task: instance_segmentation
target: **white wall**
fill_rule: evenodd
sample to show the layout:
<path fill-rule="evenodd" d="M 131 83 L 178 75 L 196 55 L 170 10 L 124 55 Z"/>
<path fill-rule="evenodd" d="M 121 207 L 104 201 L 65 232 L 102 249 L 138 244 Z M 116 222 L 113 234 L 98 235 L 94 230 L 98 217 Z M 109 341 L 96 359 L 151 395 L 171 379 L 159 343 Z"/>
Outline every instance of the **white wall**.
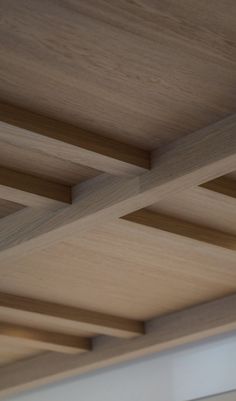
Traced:
<path fill-rule="evenodd" d="M 128 364 L 118 366 L 58 384 L 55 384 L 27 394 L 7 399 L 13 401 L 109 401 L 185 401 L 231 390 L 236 388 L 236 335 L 223 338 L 219 338 L 212 341 L 191 346 L 163 354 L 159 354 Z"/>

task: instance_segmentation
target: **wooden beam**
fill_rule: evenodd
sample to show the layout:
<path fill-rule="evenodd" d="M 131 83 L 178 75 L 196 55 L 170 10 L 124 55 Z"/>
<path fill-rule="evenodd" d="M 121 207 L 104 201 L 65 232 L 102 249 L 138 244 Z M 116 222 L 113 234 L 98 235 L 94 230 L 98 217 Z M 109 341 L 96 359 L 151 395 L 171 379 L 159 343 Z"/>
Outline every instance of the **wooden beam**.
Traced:
<path fill-rule="evenodd" d="M 220 177 L 212 181 L 202 184 L 201 187 L 232 198 L 236 199 L 236 181 L 230 178 L 226 177 Z"/>
<path fill-rule="evenodd" d="M 104 136 L 91 133 L 69 124 L 42 116 L 20 108 L 4 103 L 0 103 L 0 140 L 23 148 L 28 151 L 33 150 L 56 156 L 94 169 L 116 175 L 130 175 L 139 174 L 150 168 L 149 152 Z"/>
<path fill-rule="evenodd" d="M 144 326 L 142 322 L 132 320 L 82 309 L 80 308 L 29 298 L 0 292 L 0 310 L 9 310 L 17 315 L 20 312 L 37 315 L 40 323 L 40 316 L 51 318 L 50 321 L 59 321 L 63 323 L 65 327 L 72 326 L 78 329 L 91 332 L 96 334 L 100 334 L 124 338 L 129 338 L 144 334 Z"/>
<path fill-rule="evenodd" d="M 38 177 L 23 173 L 14 171 L 1 166 L 0 167 L 0 198 L 28 206 L 46 206 L 50 205 L 55 206 L 62 204 L 67 204 L 71 203 L 71 188 L 65 185 L 49 181 Z"/>
<path fill-rule="evenodd" d="M 143 225 L 151 227 L 174 234 L 200 241 L 225 248 L 227 249 L 236 250 L 236 236 L 223 232 L 206 227 L 191 223 L 178 218 L 172 217 L 155 212 L 146 209 L 142 209 L 138 211 L 128 215 L 124 216 L 123 219 L 130 221 L 134 223 Z"/>
<path fill-rule="evenodd" d="M 8 216 L 0 221 L 0 260 L 19 257 L 23 254 L 37 250 L 61 240 L 66 236 L 78 235 L 95 226 L 125 215 L 142 208 L 181 191 L 221 176 L 236 169 L 236 114 L 218 123 L 178 140 L 173 147 L 163 154 L 159 156 L 155 166 L 152 170 L 137 177 L 131 178 L 112 177 L 103 180 L 99 177 L 79 186 L 78 192 L 72 205 L 56 211 L 37 212 L 33 211 L 21 211 L 12 216 Z M 14 230 L 17 224 L 18 230 Z"/>
<path fill-rule="evenodd" d="M 164 351 L 183 345 L 215 336 L 224 333 L 228 333 L 236 329 L 236 295 L 232 295 L 224 298 L 197 306 L 168 315 L 162 317 L 158 317 L 146 323 L 146 335 L 132 339 L 124 340 L 118 340 L 101 337 L 96 338 L 93 342 L 93 352 L 77 355 L 70 355 L 50 354 L 42 355 L 26 361 L 20 361 L 8 366 L 0 368 L 0 397 L 5 397 L 16 392 L 24 391 L 40 385 L 46 384 L 72 376 L 79 375 L 93 371 L 97 369 L 102 368 L 157 352 Z"/>
<path fill-rule="evenodd" d="M 87 351 L 91 348 L 89 339 L 61 333 L 48 331 L 30 327 L 3 322 L 0 321 L 0 340 L 2 340 L 15 344 L 19 344 L 19 346 L 23 346 L 63 353 L 77 353 L 83 351 Z"/>

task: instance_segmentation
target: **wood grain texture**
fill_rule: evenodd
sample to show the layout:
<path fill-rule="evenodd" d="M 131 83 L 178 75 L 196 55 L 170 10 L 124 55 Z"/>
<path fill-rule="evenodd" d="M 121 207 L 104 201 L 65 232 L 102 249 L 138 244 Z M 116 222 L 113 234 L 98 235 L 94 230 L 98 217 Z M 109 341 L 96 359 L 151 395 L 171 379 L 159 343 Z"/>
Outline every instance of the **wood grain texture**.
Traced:
<path fill-rule="evenodd" d="M 197 241 L 190 238 L 175 235 L 121 219 L 117 219 L 113 222 L 102 225 L 77 237 L 68 237 L 59 243 L 20 258 L 14 263 L 8 261 L 1 263 L 1 280 L 0 287 L 1 291 L 28 297 L 85 309 L 115 316 L 120 316 L 133 320 L 144 321 L 154 316 L 161 315 L 236 292 L 235 252 L 228 249 Z M 18 313 L 2 312 L 0 307 L 0 318 L 5 320 L 11 317 L 10 321 L 25 324 L 29 322 L 25 315 L 21 316 L 18 309 Z M 44 329 L 51 330 L 54 324 L 58 331 L 63 330 L 63 326 L 59 327 L 56 320 L 52 323 L 41 318 L 37 320 L 30 315 L 31 320 L 36 324 L 44 325 Z M 77 333 L 76 329 L 67 323 L 64 328 L 73 334 Z M 79 336 L 83 334 L 78 331 Z"/>
<path fill-rule="evenodd" d="M 162 214 L 150 211 L 151 210 L 143 209 L 123 217 L 125 219 L 132 222 L 139 224 L 145 225 L 151 227 L 174 234 L 190 238 L 225 248 L 227 249 L 236 250 L 236 237 L 228 233 L 217 231 L 207 227 L 191 223 L 185 220 L 181 220 L 177 218 Z"/>
<path fill-rule="evenodd" d="M 73 336 L 66 334 L 51 332 L 30 327 L 18 325 L 0 321 L 0 340 L 6 340 L 10 343 L 22 345 L 24 347 L 30 347 L 38 349 L 47 350 L 55 352 L 68 353 L 77 353 L 82 351 L 86 351 L 90 350 L 90 341 L 89 339 Z"/>
<path fill-rule="evenodd" d="M 0 369 L 0 393 L 1 397 L 55 381 L 63 379 L 69 376 L 74 376 L 86 373 L 118 363 L 133 359 L 156 352 L 168 350 L 184 344 L 187 344 L 217 335 L 235 330 L 236 326 L 236 296 L 232 295 L 218 300 L 158 318 L 152 320 L 146 323 L 146 335 L 137 338 L 128 340 L 111 340 L 107 342 L 102 338 L 95 339 L 93 346 L 93 352 L 77 356 L 45 355 L 40 356 L 28 361 L 18 362 L 11 366 Z"/>
<path fill-rule="evenodd" d="M 183 190 L 200 184 L 232 171 L 236 170 L 236 138 L 235 134 L 236 124 L 236 116 L 234 115 L 226 119 L 177 141 L 168 151 L 158 156 L 153 168 L 149 171 L 137 177 L 131 178 L 108 178 L 101 181 L 96 179 L 80 187 L 77 198 L 75 198 L 73 204 L 61 210 L 40 212 L 28 211 L 18 212 L 13 219 L 6 217 L 0 224 L 0 258 L 16 258 L 21 254 L 47 246 L 62 239 L 68 235 L 78 234 L 96 225 L 132 212 Z M 18 227 L 17 234 L 15 230 L 15 223 Z"/>
<path fill-rule="evenodd" d="M 101 174 L 98 170 L 95 170 L 79 164 L 64 160 L 58 156 L 48 154 L 44 152 L 39 152 L 37 146 L 26 153 L 24 147 L 19 144 L 17 146 L 2 140 L 0 142 L 0 156 L 1 164 L 6 168 L 38 177 L 45 180 L 55 182 L 60 184 L 72 186 Z"/>
<path fill-rule="evenodd" d="M 150 0 L 140 0 L 136 2 L 109 0 L 68 0 L 61 2 L 53 2 L 46 0 L 41 4 L 36 0 L 26 1 L 11 0 L 11 4 L 6 0 L 1 0 L 1 14 L 5 16 L 0 28 L 0 90 L 2 99 L 42 114 L 80 126 L 84 129 L 151 150 L 159 146 L 217 121 L 236 111 L 235 70 L 236 59 L 235 42 L 236 31 L 235 24 L 236 6 L 234 0 L 209 0 L 205 2 L 190 1 L 161 0 L 157 2 Z"/>
<path fill-rule="evenodd" d="M 82 130 L 72 125 L 44 117 L 16 107 L 0 103 L 0 141 L 6 142 L 16 146 L 24 147 L 24 150 L 41 152 L 54 156 L 58 156 L 63 159 L 101 171 L 117 175 L 130 175 L 139 174 L 150 168 L 149 154 L 148 152 L 118 141 Z"/>
<path fill-rule="evenodd" d="M 195 187 L 181 192 L 160 202 L 155 203 L 148 207 L 148 210 L 173 217 L 181 220 L 185 220 L 195 225 L 201 225 L 210 228 L 214 230 L 228 233 L 234 236 L 236 235 L 236 216 L 235 212 L 236 204 L 236 199 L 232 197 L 208 189 L 207 186 L 203 187 Z"/>
<path fill-rule="evenodd" d="M 3 199 L 27 206 L 38 207 L 42 207 L 50 205 L 54 206 L 66 204 L 70 204 L 72 201 L 71 188 L 68 186 L 45 180 L 35 176 L 26 174 L 0 166 L 0 198 Z"/>
<path fill-rule="evenodd" d="M 136 1 L 96 0 L 33 1 L 2 0 L 0 6 L 1 21 L 0 28 L 0 158 L 3 167 L 40 180 L 62 186 L 72 186 L 73 205 L 45 205 L 44 210 L 25 208 L 7 201 L 0 201 L 0 256 L 1 271 L 0 290 L 3 296 L 0 318 L 6 328 L 30 328 L 37 331 L 38 345 L 44 333 L 90 338 L 99 329 L 101 333 L 130 337 L 139 322 L 155 318 L 145 324 L 146 334 L 132 339 L 114 339 L 101 336 L 93 340 L 93 351 L 71 356 L 49 352 L 0 369 L 0 390 L 1 395 L 115 363 L 230 331 L 235 329 L 236 295 L 206 304 L 201 303 L 234 293 L 236 289 L 235 253 L 236 219 L 235 175 L 236 167 L 236 68 L 236 4 L 234 0 L 187 1 L 183 0 L 140 0 Z M 20 340 L 22 346 L 15 344 L 16 336 L 11 338 L 12 352 L 9 348 L 9 329 L 8 336 L 1 336 L 0 357 L 5 363 L 34 355 L 29 330 Z M 131 213 L 135 214 L 144 225 L 119 218 Z M 110 177 L 101 172 L 127 177 Z M 148 208 L 145 215 L 138 209 Z M 16 180 L 25 187 L 26 181 Z M 181 309 L 200 304 L 185 311 Z"/>
<path fill-rule="evenodd" d="M 13 312 L 16 317 L 20 313 L 24 312 L 25 314 L 30 313 L 30 316 L 36 315 L 39 322 L 41 316 L 46 317 L 56 324 L 58 320 L 63 324 L 66 331 L 66 326 L 71 323 L 76 327 L 82 331 L 86 331 L 97 334 L 100 334 L 126 338 L 134 337 L 144 333 L 143 323 L 135 321 L 104 314 L 70 306 L 35 299 L 4 293 L 0 293 L 0 313 L 4 310 Z"/>

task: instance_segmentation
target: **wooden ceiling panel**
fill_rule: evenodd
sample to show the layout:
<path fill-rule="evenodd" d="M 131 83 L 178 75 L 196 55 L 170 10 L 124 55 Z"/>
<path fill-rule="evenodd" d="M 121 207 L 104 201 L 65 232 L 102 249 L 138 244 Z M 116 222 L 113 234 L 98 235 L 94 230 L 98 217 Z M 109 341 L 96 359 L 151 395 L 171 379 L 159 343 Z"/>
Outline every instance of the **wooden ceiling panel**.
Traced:
<path fill-rule="evenodd" d="M 1 142 L 0 151 L 0 157 L 1 165 L 7 168 L 38 177 L 50 180 L 63 184 L 75 184 L 98 175 L 99 171 L 67 161 L 55 156 L 31 150 L 27 152 L 24 147 L 15 146 L 6 142 Z"/>
<path fill-rule="evenodd" d="M 0 366 L 10 364 L 19 360 L 23 360 L 29 358 L 30 358 L 40 353 L 39 351 L 27 346 L 26 347 L 10 343 L 8 340 L 5 340 L 1 339 L 0 346 Z"/>
<path fill-rule="evenodd" d="M 91 343 L 89 339 L 83 337 L 75 336 L 63 333 L 58 333 L 54 331 L 48 331 L 40 329 L 7 322 L 0 322 L 0 340 L 6 341 L 10 344 L 17 344 L 37 349 L 66 354 L 77 354 L 81 352 L 87 352 L 91 350 Z"/>
<path fill-rule="evenodd" d="M 0 30 L 0 258 L 0 366 L 0 383 L 0 396 L 60 377 L 90 371 L 96 368 L 233 330 L 236 326 L 236 150 L 236 44 L 236 4 L 234 0 L 185 1 L 165 0 L 110 1 L 106 0 L 46 0 L 42 2 L 25 0 L 2 0 L 0 6 L 1 19 Z M 64 355 L 78 350 L 85 351 L 82 355 Z M 37 354 L 36 348 L 53 352 Z"/>
<path fill-rule="evenodd" d="M 147 209 L 155 212 L 182 219 L 182 220 L 200 225 L 234 235 L 236 235 L 236 198 L 224 196 L 221 194 L 200 187 L 197 187 L 181 192 L 170 198 L 152 205 Z M 236 181 L 234 181 L 235 190 L 236 192 Z"/>
<path fill-rule="evenodd" d="M 50 331 L 59 334 L 71 334 L 82 337 L 90 337 L 99 334 L 124 338 L 131 338 L 144 334 L 144 326 L 143 322 L 132 319 L 119 318 L 111 315 L 91 311 L 76 307 L 61 304 L 40 299 L 32 298 L 1 292 L 0 295 L 0 320 L 6 324 L 13 324 L 14 316 L 16 320 L 16 325 L 49 332 Z"/>
<path fill-rule="evenodd" d="M 92 337 L 95 333 L 79 329 L 78 330 L 78 325 L 69 322 L 65 324 L 65 321 L 61 321 L 60 319 L 54 319 L 49 316 L 43 316 L 32 313 L 26 313 L 22 311 L 18 310 L 17 311 L 0 307 L 0 320 L 12 324 L 16 324 L 44 330 L 51 331 L 68 334 L 81 336 L 86 337 Z"/>
<path fill-rule="evenodd" d="M 126 221 L 120 220 L 82 236 L 66 240 L 57 245 L 20 259 L 15 264 L 2 263 L 1 270 L 1 289 L 6 292 L 14 293 L 48 300 L 121 316 L 143 320 L 152 316 L 165 313 L 236 291 L 235 253 L 225 249 L 136 224 Z"/>
<path fill-rule="evenodd" d="M 90 180 L 84 184 L 76 186 L 73 192 L 73 204 L 62 209 L 46 210 L 27 210 L 19 213 L 13 218 L 7 217 L 0 224 L 0 238 L 1 260 L 13 259 L 37 249 L 42 249 L 47 246 L 61 240 L 66 236 L 79 235 L 88 230 L 111 219 L 119 218 L 136 210 L 146 207 L 155 202 L 192 187 L 203 184 L 220 176 L 235 170 L 236 164 L 236 138 L 235 133 L 236 115 L 232 115 L 226 119 L 180 139 L 168 150 L 159 155 L 150 170 L 141 175 L 129 178 L 107 176 L 107 175 Z M 14 229 L 17 223 L 17 231 Z"/>
<path fill-rule="evenodd" d="M 2 218 L 14 213 L 22 209 L 23 207 L 22 205 L 9 201 L 1 199 L 0 200 L 0 218 Z"/>
<path fill-rule="evenodd" d="M 136 2 L 99 0 L 54 2 L 47 0 L 42 4 L 35 0 L 31 1 L 3 0 L 1 4 L 1 13 L 4 17 L 0 29 L 1 46 L 0 59 L 1 99 L 40 113 L 78 125 L 86 129 L 150 149 L 207 125 L 235 112 L 236 96 L 235 66 L 236 62 L 235 36 L 236 32 L 235 24 L 236 6 L 233 0 L 222 1 L 194 2 L 179 1 L 177 6 L 173 0 L 163 0 L 157 3 L 150 0 Z"/>

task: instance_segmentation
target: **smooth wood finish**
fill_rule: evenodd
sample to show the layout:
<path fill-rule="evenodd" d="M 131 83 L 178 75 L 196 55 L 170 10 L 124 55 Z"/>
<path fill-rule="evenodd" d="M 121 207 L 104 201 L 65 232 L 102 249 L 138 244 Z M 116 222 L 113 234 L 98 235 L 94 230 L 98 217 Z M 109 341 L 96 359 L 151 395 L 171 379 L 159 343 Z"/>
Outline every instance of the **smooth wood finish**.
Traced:
<path fill-rule="evenodd" d="M 236 180 L 226 177 L 220 177 L 217 179 L 201 185 L 202 187 L 210 190 L 236 199 Z"/>
<path fill-rule="evenodd" d="M 36 386 L 49 383 L 56 380 L 60 380 L 69 376 L 78 375 L 119 363 L 152 353 L 168 350 L 184 344 L 187 344 L 217 335 L 230 332 L 236 329 L 236 295 L 221 299 L 172 314 L 154 319 L 146 323 L 146 335 L 137 338 L 128 340 L 111 340 L 107 342 L 102 338 L 95 339 L 93 343 L 93 352 L 77 356 L 45 355 L 40 356 L 28 361 L 18 362 L 11 366 L 0 369 L 1 382 L 0 383 L 0 393 L 1 397 L 17 392 L 32 388 Z"/>
<path fill-rule="evenodd" d="M 234 236 L 236 235 L 236 216 L 235 212 L 236 208 L 236 198 L 230 197 L 214 191 L 198 186 L 179 193 L 162 201 L 155 203 L 148 207 L 148 210 L 173 217 L 178 219 L 187 221 L 195 225 L 199 225 L 204 226 L 216 231 L 226 232 Z"/>
<path fill-rule="evenodd" d="M 50 119 L 10 105 L 0 103 L 0 140 L 9 144 L 22 147 L 26 150 L 31 151 L 35 151 L 57 156 L 65 160 L 87 166 L 94 169 L 117 175 L 130 175 L 139 174 L 150 168 L 149 152 L 145 151 L 133 146 L 102 136 L 94 134 L 56 120 Z"/>
<path fill-rule="evenodd" d="M 132 212 L 193 186 L 198 185 L 232 171 L 236 169 L 236 116 L 234 115 L 209 127 L 185 137 L 174 144 L 167 152 L 158 156 L 154 169 L 135 178 L 110 178 L 102 180 L 96 178 L 89 183 L 81 186 L 79 192 L 72 205 L 56 212 L 48 211 L 36 213 L 32 211 L 18 212 L 12 221 L 11 216 L 4 219 L 0 223 L 0 259 L 7 258 L 15 258 L 26 252 L 30 252 L 56 242 L 68 235 L 78 234 L 92 228 L 96 225 Z M 16 234 L 15 230 L 16 223 L 18 228 Z"/>
<path fill-rule="evenodd" d="M 143 209 L 138 211 L 123 217 L 123 218 L 127 220 L 135 223 L 144 225 L 168 232 L 174 234 L 190 238 L 225 248 L 227 249 L 236 250 L 236 236 L 231 235 L 228 233 L 218 231 L 199 225 L 190 223 L 190 222 L 179 219 L 151 211 L 146 209 Z"/>
<path fill-rule="evenodd" d="M 64 160 L 57 155 L 47 154 L 41 151 L 38 151 L 39 146 L 35 145 L 35 150 L 28 150 L 26 154 L 25 148 L 20 145 L 20 139 L 18 146 L 12 144 L 7 142 L 8 136 L 7 136 L 5 141 L 0 141 L 0 155 L 1 165 L 9 169 L 38 177 L 45 180 L 71 186 L 97 176 L 101 173 L 97 170 L 92 169 L 70 161 Z"/>
<path fill-rule="evenodd" d="M 42 207 L 50 205 L 55 206 L 62 204 L 70 204 L 72 201 L 71 188 L 68 186 L 45 180 L 38 177 L 15 171 L 0 166 L 0 198 L 18 203 L 27 206 L 42 206 Z"/>
<path fill-rule="evenodd" d="M 14 202 L 7 201 L 2 199 L 0 199 L 0 218 L 1 218 L 5 217 L 22 209 L 23 209 L 24 206 L 16 203 Z"/>
<path fill-rule="evenodd" d="M 209 0 L 205 1 L 167 0 L 152 1 L 148 0 L 131 1 L 123 0 L 68 0 L 53 2 L 49 0 L 44 0 L 43 5 L 36 0 L 11 0 L 11 7 L 6 0 L 1 2 L 1 14 L 6 16 L 0 27 L 0 91 L 2 99 L 50 117 L 63 120 L 93 132 L 103 134 L 118 140 L 148 149 L 152 149 L 217 121 L 236 111 L 235 70 L 236 58 L 235 43 L 236 29 L 235 25 L 236 5 L 234 0 Z"/>
<path fill-rule="evenodd" d="M 66 334 L 51 332 L 30 327 L 18 325 L 0 321 L 0 340 L 6 340 L 10 342 L 22 345 L 24 347 L 30 347 L 38 349 L 47 350 L 64 353 L 77 353 L 82 351 L 86 351 L 90 350 L 90 343 L 89 339 L 73 336 Z"/>
<path fill-rule="evenodd" d="M 22 344 L 16 344 L 11 343 L 7 340 L 4 340 L 2 337 L 0 344 L 0 366 L 3 366 L 11 363 L 15 363 L 18 360 L 23 360 L 28 358 L 33 357 L 38 354 L 45 351 L 29 347 L 23 347 Z"/>
<path fill-rule="evenodd" d="M 2 0 L 1 4 L 0 49 L 0 164 L 10 172 L 0 188 L 0 292 L 0 330 L 0 364 L 8 364 L 19 358 L 23 361 L 0 368 L 0 387 L 3 394 L 91 370 L 229 331 L 236 328 L 236 295 L 208 304 L 202 303 L 234 293 L 236 289 L 235 248 L 236 226 L 235 202 L 236 140 L 235 42 L 236 32 L 236 4 L 234 0 L 185 1 L 165 0 L 155 1 L 97 0 L 32 1 Z M 86 338 L 86 345 L 94 335 L 92 351 L 73 356 L 54 352 L 42 352 L 46 347 L 56 351 L 77 351 L 77 339 Z M 72 205 L 59 204 L 57 197 L 65 187 L 72 187 Z M 128 214 L 141 224 L 122 218 Z M 12 203 L 5 199 L 18 200 L 21 204 Z M 123 337 L 136 337 L 113 339 L 111 335 Z"/>
<path fill-rule="evenodd" d="M 22 257 L 15 262 L 1 262 L 1 280 L 0 287 L 3 292 L 20 294 L 30 298 L 43 299 L 61 304 L 70 305 L 115 316 L 121 316 L 133 320 L 144 321 L 154 316 L 165 314 L 236 292 L 235 252 L 228 249 L 209 244 L 130 222 L 122 219 L 118 219 L 113 222 L 102 225 L 77 237 L 68 237 L 58 244 Z M 12 319 L 9 321 L 27 324 L 31 320 L 36 324 L 44 325 L 45 329 L 52 330 L 55 325 L 57 331 L 61 328 L 69 331 L 69 322 L 60 328 L 56 320 L 44 322 L 41 316 L 37 319 L 32 316 L 21 315 L 19 310 L 11 313 L 9 309 L 2 313 L 0 307 L 0 319 Z M 75 329 L 70 333 L 78 334 Z M 83 334 L 78 331 L 79 336 Z"/>
<path fill-rule="evenodd" d="M 136 321 L 104 314 L 70 306 L 19 296 L 5 293 L 0 293 L 0 311 L 4 310 L 13 312 L 16 315 L 23 312 L 36 315 L 39 321 L 41 316 L 46 317 L 57 323 L 58 319 L 66 327 L 68 323 L 74 323 L 74 326 L 84 331 L 88 331 L 93 333 L 125 338 L 135 337 L 144 333 L 144 327 L 142 323 Z"/>

